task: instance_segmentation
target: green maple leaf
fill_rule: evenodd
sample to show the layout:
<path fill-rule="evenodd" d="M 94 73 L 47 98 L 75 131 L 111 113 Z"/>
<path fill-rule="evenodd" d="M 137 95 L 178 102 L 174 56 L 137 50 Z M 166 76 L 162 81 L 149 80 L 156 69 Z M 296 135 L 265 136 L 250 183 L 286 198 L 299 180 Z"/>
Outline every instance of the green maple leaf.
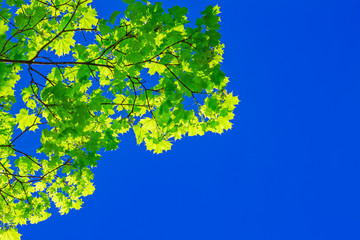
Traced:
<path fill-rule="evenodd" d="M 224 104 L 223 104 L 228 110 L 233 111 L 235 109 L 235 105 L 238 105 L 239 101 L 240 102 L 237 96 L 233 96 L 233 93 L 232 92 L 230 93 L 226 96 Z"/>
<path fill-rule="evenodd" d="M 89 7 L 86 12 L 84 12 L 83 16 L 80 20 L 79 23 L 79 27 L 82 28 L 88 29 L 96 25 L 98 21 L 96 17 L 97 15 L 97 14 L 96 10 Z"/>
<path fill-rule="evenodd" d="M 167 151 L 171 149 L 172 144 L 168 141 L 164 140 L 160 140 L 160 141 L 155 143 L 152 139 L 145 139 L 145 143 L 148 150 L 152 150 L 155 152 L 153 153 L 159 154 L 165 151 Z"/>
<path fill-rule="evenodd" d="M 7 32 L 9 28 L 8 25 L 6 25 L 4 20 L 0 20 L 0 35 L 1 35 L 5 34 L 6 30 Z"/>
<path fill-rule="evenodd" d="M 150 75 L 154 75 L 157 71 L 157 73 L 162 74 L 166 69 L 166 67 L 162 64 L 155 62 L 150 62 L 152 63 L 147 63 L 144 67 L 149 69 L 149 72 L 148 72 Z"/>
<path fill-rule="evenodd" d="M 88 184 L 88 186 L 87 184 L 83 191 L 83 196 L 85 196 L 90 195 L 94 192 L 95 188 L 92 184 Z"/>
<path fill-rule="evenodd" d="M 67 32 L 63 34 L 60 37 L 56 39 L 52 45 L 52 47 L 55 51 L 55 54 L 59 56 L 61 56 L 69 53 L 70 52 L 70 48 L 71 46 L 75 46 L 75 40 L 73 39 L 74 33 Z"/>
<path fill-rule="evenodd" d="M 0 234 L 1 240 L 20 240 L 21 236 L 22 235 L 18 233 L 16 229 L 10 229 L 4 232 L 5 233 Z"/>
<path fill-rule="evenodd" d="M 114 24 L 117 16 L 120 14 L 120 11 L 115 11 L 111 14 L 109 22 L 112 24 Z"/>
<path fill-rule="evenodd" d="M 163 140 L 161 141 L 157 144 L 155 148 L 154 153 L 157 153 L 158 154 L 163 152 L 166 151 L 170 150 L 172 145 L 169 141 Z"/>
<path fill-rule="evenodd" d="M 27 109 L 21 109 L 19 114 L 16 114 L 16 119 L 19 124 L 18 127 L 19 128 L 23 131 L 28 127 L 32 126 L 31 127 L 30 130 L 34 131 L 38 128 L 36 124 L 40 122 L 40 119 L 34 114 L 29 115 L 29 110 Z"/>

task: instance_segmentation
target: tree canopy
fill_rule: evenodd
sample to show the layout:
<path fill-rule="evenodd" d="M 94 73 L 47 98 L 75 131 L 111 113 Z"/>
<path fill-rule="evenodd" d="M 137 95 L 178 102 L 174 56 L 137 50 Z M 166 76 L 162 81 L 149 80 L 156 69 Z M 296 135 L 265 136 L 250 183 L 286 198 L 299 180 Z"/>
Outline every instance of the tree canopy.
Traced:
<path fill-rule="evenodd" d="M 92 168 L 96 166 L 102 150 L 115 150 L 119 144 L 121 135 L 132 130 L 136 137 L 137 144 L 145 143 L 147 149 L 159 154 L 170 149 L 174 141 L 186 136 L 203 135 L 207 132 L 221 133 L 231 128 L 234 109 L 239 100 L 225 89 L 229 80 L 220 67 L 224 46 L 220 41 L 219 6 L 208 6 L 193 26 L 188 26 L 187 9 L 176 6 L 165 11 L 159 2 L 152 4 L 146 1 L 122 0 L 129 5 L 124 12 L 115 11 L 108 20 L 100 18 L 90 4 L 92 0 L 0 0 L 0 189 L 0 239 L 20 239 L 16 226 L 43 221 L 50 217 L 51 201 L 63 215 L 71 209 L 80 209 L 83 202 L 83 197 L 92 194 L 94 190 Z M 25 152 L 19 143 L 21 138 L 32 131 L 37 133 L 42 145 L 31 152 Z M 15 86 L 20 81 L 25 88 L 20 89 Z"/>

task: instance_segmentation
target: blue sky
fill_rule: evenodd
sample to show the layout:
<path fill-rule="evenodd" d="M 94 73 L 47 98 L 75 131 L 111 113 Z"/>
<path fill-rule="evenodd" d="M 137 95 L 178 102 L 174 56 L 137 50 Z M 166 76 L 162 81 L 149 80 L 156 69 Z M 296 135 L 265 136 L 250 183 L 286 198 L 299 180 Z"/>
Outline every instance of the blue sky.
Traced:
<path fill-rule="evenodd" d="M 164 0 L 164 8 L 176 5 L 189 7 L 189 20 L 195 20 L 206 6 L 219 4 L 221 8 L 222 40 L 226 47 L 222 69 L 230 79 L 228 89 L 238 95 L 241 102 L 236 109 L 233 129 L 221 135 L 210 134 L 200 137 L 189 137 L 175 143 L 171 151 L 160 155 L 154 155 L 142 146 L 137 146 L 134 135 L 130 133 L 124 136 L 117 152 L 106 152 L 95 171 L 96 193 L 85 198 L 83 208 L 61 217 L 56 211 L 49 220 L 38 224 L 19 227 L 24 240 L 125 239 L 187 240 L 212 239 L 237 240 L 360 239 L 360 168 L 359 157 L 360 28 L 359 1 L 306 0 L 302 1 L 230 0 Z M 108 18 L 114 10 L 124 10 L 124 5 L 117 0 L 94 0 L 93 5 L 97 10 L 100 17 Z"/>

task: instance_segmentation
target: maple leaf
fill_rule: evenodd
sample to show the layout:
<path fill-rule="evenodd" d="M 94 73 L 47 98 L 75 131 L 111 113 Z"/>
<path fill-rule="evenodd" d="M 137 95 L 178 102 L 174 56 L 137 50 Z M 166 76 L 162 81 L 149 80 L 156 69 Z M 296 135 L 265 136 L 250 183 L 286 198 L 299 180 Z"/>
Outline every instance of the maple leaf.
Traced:
<path fill-rule="evenodd" d="M 4 232 L 5 233 L 0 234 L 1 240 L 20 240 L 21 234 L 18 233 L 16 229 L 10 229 Z"/>
<path fill-rule="evenodd" d="M 28 127 L 30 127 L 30 130 L 34 131 L 38 128 L 36 124 L 40 122 L 40 119 L 34 114 L 29 115 L 29 110 L 27 109 L 21 109 L 19 114 L 16 114 L 16 119 L 19 124 L 18 127 L 19 128 L 23 131 Z"/>
<path fill-rule="evenodd" d="M 71 45 L 72 46 L 75 46 L 75 40 L 73 39 L 74 33 L 72 32 L 67 32 L 63 34 L 53 42 L 52 47 L 55 51 L 55 54 L 59 56 L 66 55 L 64 54 L 69 54 Z"/>
<path fill-rule="evenodd" d="M 5 34 L 6 30 L 7 32 L 9 28 L 8 25 L 6 25 L 4 20 L 0 20 L 0 35 Z"/>
<path fill-rule="evenodd" d="M 156 145 L 154 152 L 155 153 L 157 153 L 158 154 L 163 152 L 166 151 L 170 150 L 172 145 L 169 141 L 163 140 L 161 141 L 157 144 Z"/>
<path fill-rule="evenodd" d="M 232 111 L 233 110 L 235 109 L 235 105 L 238 105 L 239 101 L 238 97 L 237 96 L 233 96 L 233 93 L 232 92 L 230 93 L 226 96 L 226 99 L 224 105 L 225 107 Z"/>
<path fill-rule="evenodd" d="M 109 21 L 111 24 L 114 24 L 117 16 L 120 14 L 120 11 L 114 11 L 111 15 Z"/>
<path fill-rule="evenodd" d="M 159 142 L 155 143 L 153 140 L 149 139 L 145 139 L 145 143 L 147 147 L 148 150 L 152 150 L 155 152 L 153 153 L 159 154 L 165 151 L 167 151 L 171 149 L 172 144 L 168 141 L 164 140 L 160 140 Z"/>
<path fill-rule="evenodd" d="M 144 66 L 147 68 L 149 68 L 149 72 L 147 72 L 151 75 L 153 75 L 157 72 L 158 74 L 162 74 L 165 71 L 166 67 L 162 64 L 155 62 L 150 62 L 152 63 L 148 63 Z"/>
<path fill-rule="evenodd" d="M 91 27 L 96 25 L 98 21 L 96 17 L 97 15 L 97 14 L 96 10 L 89 7 L 86 12 L 84 12 L 82 17 L 79 22 L 79 28 L 90 29 Z"/>

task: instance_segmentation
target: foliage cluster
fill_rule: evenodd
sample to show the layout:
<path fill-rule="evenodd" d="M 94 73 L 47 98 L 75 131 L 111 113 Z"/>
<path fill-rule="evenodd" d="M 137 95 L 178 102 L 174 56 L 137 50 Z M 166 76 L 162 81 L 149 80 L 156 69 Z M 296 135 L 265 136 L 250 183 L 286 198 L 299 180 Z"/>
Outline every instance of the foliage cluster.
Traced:
<path fill-rule="evenodd" d="M 20 239 L 15 228 L 20 224 L 35 223 L 49 218 L 52 201 L 62 214 L 68 213 L 70 209 L 80 209 L 84 197 L 94 192 L 92 169 L 100 158 L 99 150 L 116 150 L 122 134 L 133 130 L 138 144 L 144 143 L 148 150 L 158 153 L 169 150 L 173 142 L 185 136 L 203 135 L 206 131 L 220 133 L 231 128 L 234 107 L 239 100 L 225 89 L 228 79 L 220 68 L 224 45 L 220 43 L 219 6 L 208 6 L 197 21 L 195 27 L 188 27 L 187 9 L 176 6 L 165 11 L 160 3 L 151 4 L 145 1 L 123 0 L 129 5 L 122 14 L 124 18 L 119 19 L 120 12 L 115 11 L 108 20 L 98 18 L 96 10 L 91 7 L 89 0 L 7 0 L 0 5 L 0 201 L 1 239 Z M 33 130 L 41 139 L 41 146 L 32 153 L 24 151 L 19 139 Z M 18 81 L 26 82 L 26 87 L 14 90 Z M 24 104 L 23 108 L 15 108 L 15 102 L 20 99 Z"/>

